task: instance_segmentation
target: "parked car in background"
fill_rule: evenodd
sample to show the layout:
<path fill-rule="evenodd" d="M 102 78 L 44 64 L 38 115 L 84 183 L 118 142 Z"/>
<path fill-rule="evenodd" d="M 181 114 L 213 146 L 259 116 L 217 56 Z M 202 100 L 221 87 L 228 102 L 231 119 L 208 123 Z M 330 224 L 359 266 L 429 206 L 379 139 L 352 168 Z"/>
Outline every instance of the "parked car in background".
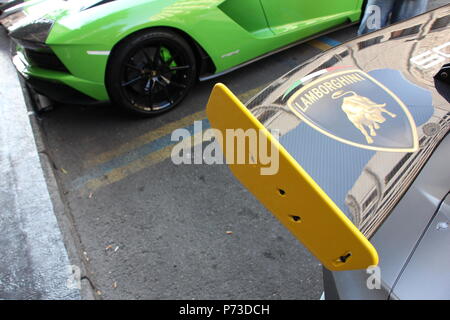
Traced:
<path fill-rule="evenodd" d="M 20 72 L 37 92 L 59 101 L 70 99 L 74 102 L 104 101 L 110 99 L 117 105 L 143 115 L 150 115 L 171 109 L 183 100 L 198 79 L 207 80 L 230 71 L 316 35 L 357 22 L 361 16 L 363 0 L 328 1 L 324 0 L 308 1 L 286 0 L 132 0 L 113 0 L 109 1 L 89 0 L 46 0 L 25 8 L 25 17 L 9 27 L 10 35 L 17 44 L 17 51 L 14 62 Z"/>

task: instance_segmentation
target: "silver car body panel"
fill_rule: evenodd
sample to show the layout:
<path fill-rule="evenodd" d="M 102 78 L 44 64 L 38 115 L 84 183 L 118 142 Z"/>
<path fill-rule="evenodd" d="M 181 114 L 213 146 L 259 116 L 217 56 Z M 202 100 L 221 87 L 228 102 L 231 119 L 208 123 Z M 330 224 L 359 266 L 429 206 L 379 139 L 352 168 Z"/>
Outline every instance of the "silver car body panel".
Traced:
<path fill-rule="evenodd" d="M 436 232 L 435 228 L 438 222 L 450 221 L 450 215 L 446 212 L 449 218 L 445 219 L 442 213 L 436 217 L 419 246 L 418 250 L 414 251 L 416 247 L 428 226 L 428 221 L 432 220 L 445 196 L 448 194 L 450 186 L 449 161 L 450 149 L 450 136 L 447 135 L 403 198 L 371 240 L 380 255 L 381 289 L 368 289 L 367 282 L 370 276 L 366 270 L 353 271 L 334 273 L 324 270 L 326 282 L 324 281 L 326 299 L 389 299 L 393 287 L 395 293 L 391 298 L 398 299 L 407 299 L 411 298 L 420 299 L 431 297 L 438 298 L 435 293 L 440 292 L 439 299 L 450 299 L 450 249 L 450 230 Z M 421 285 L 423 280 L 435 286 L 427 294 Z M 405 265 L 407 266 L 398 284 L 398 291 L 395 285 Z M 421 243 L 426 240 L 425 248 Z M 432 249 L 428 253 L 424 249 Z M 447 290 L 445 295 L 441 290 Z"/>
<path fill-rule="evenodd" d="M 402 273 L 393 291 L 392 296 L 404 299 L 433 299 L 446 300 L 450 299 L 450 197 L 448 194 L 437 214 L 429 225 L 428 228 L 418 246 L 415 250 L 405 269 Z M 447 164 L 446 168 L 448 173 L 448 159 L 450 154 L 450 147 L 446 151 L 447 158 L 442 160 Z"/>

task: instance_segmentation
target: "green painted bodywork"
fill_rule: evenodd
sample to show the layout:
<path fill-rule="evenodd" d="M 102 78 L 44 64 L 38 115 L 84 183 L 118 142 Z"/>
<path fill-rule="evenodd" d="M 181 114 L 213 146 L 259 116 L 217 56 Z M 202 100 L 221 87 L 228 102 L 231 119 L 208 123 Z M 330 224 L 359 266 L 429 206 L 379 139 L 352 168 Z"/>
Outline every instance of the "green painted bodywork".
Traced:
<path fill-rule="evenodd" d="M 170 28 L 190 37 L 208 54 L 214 64 L 217 74 L 289 44 L 349 21 L 357 21 L 360 17 L 363 0 L 130 0 L 117 0 L 85 10 L 80 9 L 96 1 L 90 0 L 51 0 L 51 5 L 47 0 L 37 6 L 53 7 L 53 12 L 45 14 L 45 18 L 56 20 L 46 42 L 68 69 L 70 74 L 36 68 L 23 61 L 22 73 L 26 76 L 36 77 L 64 83 L 97 100 L 109 100 L 105 84 L 105 74 L 109 55 L 89 54 L 87 52 L 111 52 L 118 43 L 132 34 L 141 30 L 159 27 Z M 34 7 L 29 7 L 28 12 L 33 15 Z"/>

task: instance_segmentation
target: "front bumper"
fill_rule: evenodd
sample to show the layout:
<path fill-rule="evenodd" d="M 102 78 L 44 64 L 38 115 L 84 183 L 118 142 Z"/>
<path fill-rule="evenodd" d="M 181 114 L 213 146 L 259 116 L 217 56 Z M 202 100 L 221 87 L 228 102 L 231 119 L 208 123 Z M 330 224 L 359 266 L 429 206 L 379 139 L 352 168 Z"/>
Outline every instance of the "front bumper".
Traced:
<path fill-rule="evenodd" d="M 86 81 L 75 77 L 69 73 L 64 71 L 60 65 L 60 71 L 41 68 L 30 64 L 22 52 L 17 52 L 13 58 L 13 63 L 20 74 L 25 80 L 28 85 L 33 88 L 34 91 L 49 98 L 54 101 L 61 103 L 76 104 L 90 104 L 98 102 L 99 100 L 76 89 L 78 86 L 90 86 Z"/>
<path fill-rule="evenodd" d="M 22 34 L 20 38 L 14 37 L 11 33 L 11 38 L 13 42 L 13 62 L 17 70 L 28 82 L 36 85 L 37 91 L 50 98 L 59 102 L 80 103 L 86 103 L 92 101 L 108 101 L 109 97 L 106 90 L 104 82 L 104 74 L 98 70 L 104 70 L 104 61 L 95 60 L 101 58 L 105 60 L 105 57 L 88 56 L 89 60 L 83 55 L 87 55 L 86 48 L 80 46 L 58 45 L 50 46 L 41 41 L 36 42 L 24 38 Z M 91 66 L 99 66 L 94 68 Z M 67 93 L 67 97 L 63 96 Z"/>
<path fill-rule="evenodd" d="M 68 104 L 94 104 L 99 102 L 96 100 L 62 83 L 45 80 L 33 77 L 30 77 L 24 81 L 37 93 L 47 97 L 51 100 L 59 103 Z"/>

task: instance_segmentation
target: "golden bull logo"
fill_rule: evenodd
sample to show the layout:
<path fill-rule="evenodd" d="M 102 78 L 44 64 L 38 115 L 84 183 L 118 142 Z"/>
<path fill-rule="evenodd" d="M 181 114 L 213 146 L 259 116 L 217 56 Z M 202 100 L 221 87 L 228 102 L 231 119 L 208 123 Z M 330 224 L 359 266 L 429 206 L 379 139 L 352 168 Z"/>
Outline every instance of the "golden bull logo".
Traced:
<path fill-rule="evenodd" d="M 383 113 L 389 114 L 393 119 L 397 116 L 393 113 L 389 112 L 386 108 L 386 103 L 382 104 L 377 104 L 365 97 L 358 95 L 352 91 L 343 93 L 341 90 L 332 95 L 333 100 L 349 94 L 351 96 L 343 98 L 342 110 L 346 113 L 348 118 L 358 130 L 359 129 L 366 139 L 368 144 L 373 144 L 374 141 L 371 137 L 377 136 L 376 130 L 380 129 L 380 124 L 384 123 L 387 120 L 383 117 Z M 370 136 L 366 129 L 366 126 L 370 131 Z"/>
<path fill-rule="evenodd" d="M 373 150 L 395 152 L 415 152 L 418 148 L 418 139 L 416 125 L 414 120 L 408 109 L 400 99 L 390 90 L 369 75 L 359 70 L 352 69 L 326 75 L 302 87 L 292 95 L 288 102 L 290 109 L 304 122 L 328 137 L 353 146 Z"/>

